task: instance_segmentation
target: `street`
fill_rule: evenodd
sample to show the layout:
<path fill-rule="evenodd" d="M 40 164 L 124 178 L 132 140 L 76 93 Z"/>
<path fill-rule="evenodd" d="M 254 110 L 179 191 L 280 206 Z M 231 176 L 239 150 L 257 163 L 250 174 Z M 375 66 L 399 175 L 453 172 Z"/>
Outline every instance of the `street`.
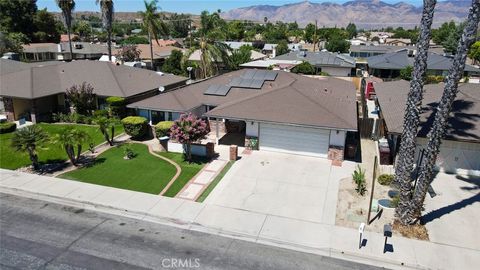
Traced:
<path fill-rule="evenodd" d="M 187 230 L 76 208 L 0 193 L 0 269 L 191 269 L 342 269 L 378 269 L 376 267 L 310 254 Z"/>

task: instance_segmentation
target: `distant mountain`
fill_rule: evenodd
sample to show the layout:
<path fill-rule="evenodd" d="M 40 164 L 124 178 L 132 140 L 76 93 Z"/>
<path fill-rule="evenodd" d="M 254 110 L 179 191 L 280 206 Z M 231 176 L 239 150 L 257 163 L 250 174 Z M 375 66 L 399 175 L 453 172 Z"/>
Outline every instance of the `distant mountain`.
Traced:
<path fill-rule="evenodd" d="M 422 8 L 403 2 L 392 4 L 386 3 L 379 0 L 355 0 L 340 4 L 328 2 L 318 3 L 313 3 L 306 1 L 279 6 L 265 5 L 259 5 L 234 9 L 228 11 L 221 14 L 224 19 L 233 19 L 258 21 L 262 22 L 266 16 L 269 22 L 281 21 L 286 22 L 292 22 L 296 21 L 299 25 L 304 26 L 317 20 L 319 26 L 345 26 L 350 22 L 354 22 L 359 28 L 376 28 L 390 26 L 394 27 L 401 26 L 405 28 L 412 28 L 420 23 Z M 437 3 L 434 22 L 434 27 L 446 21 L 452 20 L 459 22 L 465 20 L 471 1 L 465 0 L 450 0 Z"/>

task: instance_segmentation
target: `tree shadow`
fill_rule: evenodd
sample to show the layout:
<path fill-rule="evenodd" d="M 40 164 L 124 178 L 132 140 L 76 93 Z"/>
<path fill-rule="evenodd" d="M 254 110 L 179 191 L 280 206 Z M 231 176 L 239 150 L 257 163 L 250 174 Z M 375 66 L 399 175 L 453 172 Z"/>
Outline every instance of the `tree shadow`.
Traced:
<path fill-rule="evenodd" d="M 480 136 L 470 131 L 476 129 L 476 122 L 480 121 L 480 114 L 474 113 L 470 110 L 474 107 L 475 103 L 471 101 L 460 99 L 453 102 L 445 133 L 445 138 L 450 139 L 472 139 L 479 140 Z M 418 134 L 421 137 L 426 137 L 432 127 L 435 117 L 436 109 L 440 102 L 431 102 L 422 107 L 420 127 Z"/>

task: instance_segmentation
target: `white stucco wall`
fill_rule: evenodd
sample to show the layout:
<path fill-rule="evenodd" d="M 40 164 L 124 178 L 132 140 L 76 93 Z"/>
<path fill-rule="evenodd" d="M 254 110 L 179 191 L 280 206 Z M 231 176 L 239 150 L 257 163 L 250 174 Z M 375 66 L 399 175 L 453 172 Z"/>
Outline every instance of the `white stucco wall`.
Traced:
<path fill-rule="evenodd" d="M 201 156 L 206 156 L 207 154 L 206 146 L 204 145 L 192 145 L 191 148 L 192 155 Z M 170 152 L 179 153 L 183 153 L 183 146 L 182 144 L 170 141 L 168 143 L 168 151 Z"/>
<path fill-rule="evenodd" d="M 350 76 L 351 70 L 351 68 L 347 68 L 329 67 L 321 67 L 322 72 L 326 72 L 327 73 L 331 76 Z"/>
<path fill-rule="evenodd" d="M 332 145 L 344 147 L 345 145 L 345 143 L 346 131 L 344 131 L 338 130 L 340 131 L 335 130 L 331 130 L 330 133 L 330 143 L 328 144 Z"/>
<path fill-rule="evenodd" d="M 259 125 L 259 123 L 257 122 L 246 121 L 246 136 L 251 136 L 258 137 Z"/>

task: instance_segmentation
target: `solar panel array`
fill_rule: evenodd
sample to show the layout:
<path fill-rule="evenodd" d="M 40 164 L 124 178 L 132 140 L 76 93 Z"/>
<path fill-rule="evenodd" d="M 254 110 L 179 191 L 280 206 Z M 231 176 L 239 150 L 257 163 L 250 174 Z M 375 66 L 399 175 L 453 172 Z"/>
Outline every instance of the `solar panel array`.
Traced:
<path fill-rule="evenodd" d="M 276 79 L 278 73 L 274 71 L 262 70 L 247 70 L 239 77 L 233 78 L 229 84 L 225 85 L 210 85 L 204 94 L 209 95 L 226 96 L 232 87 L 242 88 L 257 89 L 261 89 L 265 81 L 272 81 Z"/>
<path fill-rule="evenodd" d="M 230 90 L 231 86 L 221 85 L 210 85 L 204 93 L 204 94 L 208 95 L 225 96 L 227 95 Z"/>

